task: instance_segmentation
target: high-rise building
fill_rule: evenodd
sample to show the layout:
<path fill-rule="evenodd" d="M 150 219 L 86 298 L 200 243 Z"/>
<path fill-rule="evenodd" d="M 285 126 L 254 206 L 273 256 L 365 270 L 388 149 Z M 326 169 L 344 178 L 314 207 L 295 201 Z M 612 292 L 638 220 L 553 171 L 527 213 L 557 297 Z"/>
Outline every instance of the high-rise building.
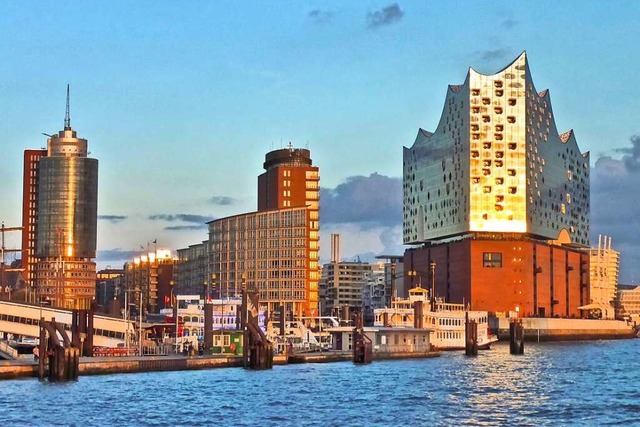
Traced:
<path fill-rule="evenodd" d="M 277 150 L 267 153 L 264 164 L 265 171 L 258 179 L 258 211 L 215 220 L 208 223 L 209 229 L 210 258 L 208 276 L 215 275 L 215 296 L 238 295 L 244 286 L 258 290 L 261 303 L 266 304 L 270 312 L 277 310 L 279 306 L 285 306 L 286 311 L 294 315 L 318 315 L 319 203 L 319 169 L 312 164 L 309 150 L 290 147 L 285 149 Z"/>
<path fill-rule="evenodd" d="M 96 266 L 93 260 L 96 255 L 97 215 L 98 161 L 88 157 L 87 139 L 78 138 L 75 130 L 71 127 L 69 111 L 69 90 L 67 86 L 67 106 L 63 130 L 47 139 L 46 155 L 39 150 L 26 150 L 25 155 L 25 188 L 23 205 L 28 207 L 23 216 L 23 239 L 25 246 L 27 279 L 33 278 L 33 253 L 37 259 L 35 270 L 35 281 L 41 298 L 48 298 L 54 306 L 69 308 L 89 308 L 95 296 Z"/>
<path fill-rule="evenodd" d="M 534 88 L 525 52 L 515 60 L 496 75 L 483 75 L 470 68 L 464 84 L 449 86 L 442 115 L 434 133 L 420 129 L 413 145 L 404 149 L 403 162 L 404 215 L 403 232 L 405 244 L 423 246 L 405 253 L 405 270 L 428 281 L 432 280 L 431 262 L 435 262 L 436 296 L 445 297 L 451 302 L 470 303 L 475 310 L 512 311 L 517 307 L 522 313 L 541 316 L 579 316 L 578 307 L 588 300 L 588 254 L 583 252 L 589 243 L 589 154 L 579 150 L 573 131 L 559 133 L 556 127 L 548 90 L 539 92 Z"/>
<path fill-rule="evenodd" d="M 288 148 L 272 151 L 266 154 L 264 165 L 265 172 L 258 177 L 258 211 L 281 209 L 291 207 L 302 207 L 307 206 L 311 212 L 315 212 L 313 216 L 317 216 L 319 196 L 319 167 L 313 166 L 309 149 L 293 148 L 290 143 Z"/>

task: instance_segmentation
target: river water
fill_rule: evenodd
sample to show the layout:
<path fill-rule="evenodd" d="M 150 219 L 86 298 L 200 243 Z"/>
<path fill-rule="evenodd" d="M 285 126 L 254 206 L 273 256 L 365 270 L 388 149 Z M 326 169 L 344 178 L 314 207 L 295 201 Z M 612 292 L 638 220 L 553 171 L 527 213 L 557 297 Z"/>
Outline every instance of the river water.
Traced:
<path fill-rule="evenodd" d="M 0 418 L 3 426 L 37 426 L 60 425 L 95 426 L 252 425 L 309 426 L 510 425 L 640 425 L 640 371 L 638 367 L 640 339 L 635 340 L 526 344 L 524 356 L 509 355 L 508 345 L 501 343 L 471 359 L 461 352 L 443 353 L 442 357 L 417 360 L 380 361 L 364 366 L 356 366 L 349 362 L 280 366 L 268 371 L 251 372 L 238 368 L 82 377 L 76 382 L 52 384 L 31 379 L 0 381 Z"/>

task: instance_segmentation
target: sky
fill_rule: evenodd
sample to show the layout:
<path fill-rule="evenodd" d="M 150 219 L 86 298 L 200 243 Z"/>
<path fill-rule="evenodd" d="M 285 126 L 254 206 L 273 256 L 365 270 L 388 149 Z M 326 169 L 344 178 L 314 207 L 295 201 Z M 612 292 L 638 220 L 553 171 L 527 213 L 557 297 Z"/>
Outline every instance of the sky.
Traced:
<path fill-rule="evenodd" d="M 8 226 L 21 225 L 22 151 L 46 146 L 46 134 L 63 129 L 66 84 L 71 84 L 71 123 L 78 136 L 89 140 L 90 157 L 99 159 L 98 267 L 119 267 L 155 239 L 159 247 L 175 250 L 207 239 L 206 221 L 257 209 L 257 180 L 266 152 L 288 145 L 310 149 L 321 176 L 321 260 L 328 261 L 329 233 L 341 233 L 343 259 L 370 259 L 378 253 L 402 253 L 402 146 L 412 146 L 419 127 L 434 131 L 441 114 L 448 84 L 462 84 L 470 67 L 487 74 L 499 71 L 526 49 L 536 89 L 549 88 L 558 129 L 574 129 L 580 150 L 591 152 L 591 240 L 597 242 L 598 234 L 612 236 L 613 248 L 621 252 L 621 282 L 640 284 L 640 219 L 636 207 L 640 205 L 640 88 L 637 84 L 640 1 L 486 2 L 362 1 L 186 2 L 150 1 L 46 2 L 6 2 L 0 5 L 0 131 L 4 135 L 0 160 L 0 218 Z M 18 237 L 9 234 L 6 247 L 19 247 Z"/>

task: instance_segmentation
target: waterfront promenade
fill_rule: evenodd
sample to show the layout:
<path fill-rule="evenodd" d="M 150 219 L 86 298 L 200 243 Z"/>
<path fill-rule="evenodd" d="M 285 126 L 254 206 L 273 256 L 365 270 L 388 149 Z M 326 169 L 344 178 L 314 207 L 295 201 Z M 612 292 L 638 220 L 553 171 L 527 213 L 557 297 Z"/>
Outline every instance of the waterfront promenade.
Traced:
<path fill-rule="evenodd" d="M 169 355 L 167 356 L 98 357 L 80 357 L 79 372 L 81 376 L 93 375 L 166 371 L 200 370 L 205 369 L 243 367 L 242 355 L 210 355 L 186 357 L 181 355 Z M 353 353 L 348 352 L 330 351 L 332 352 L 302 353 L 290 355 L 274 355 L 274 365 L 298 364 L 303 363 L 325 363 L 351 361 Z M 12 361 L 0 361 L 0 379 L 7 379 L 29 377 L 37 377 L 37 365 L 32 359 L 21 359 Z M 439 356 L 440 352 L 430 352 L 428 353 L 400 353 L 389 355 L 374 355 L 374 360 L 393 359 L 426 358 Z"/>

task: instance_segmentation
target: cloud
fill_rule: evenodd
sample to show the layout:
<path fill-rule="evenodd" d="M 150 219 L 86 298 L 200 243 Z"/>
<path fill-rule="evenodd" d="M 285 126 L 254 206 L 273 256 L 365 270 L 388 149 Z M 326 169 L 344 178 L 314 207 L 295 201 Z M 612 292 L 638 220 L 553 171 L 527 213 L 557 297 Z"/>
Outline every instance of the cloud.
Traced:
<path fill-rule="evenodd" d="M 629 139 L 631 146 L 615 152 L 625 154 L 619 159 L 604 155 L 598 158 L 592 170 L 590 183 L 591 195 L 591 206 L 590 219 L 591 241 L 593 246 L 597 245 L 599 234 L 610 236 L 612 240 L 612 248 L 621 253 L 621 259 L 620 282 L 627 283 L 640 281 L 640 267 L 634 260 L 640 259 L 640 242 L 637 238 L 637 234 L 640 230 L 640 218 L 637 208 L 640 204 L 640 194 L 637 190 L 640 186 L 640 136 L 633 136 Z"/>
<path fill-rule="evenodd" d="M 510 51 L 506 48 L 496 48 L 494 49 L 490 49 L 483 51 L 477 51 L 477 55 L 481 61 L 501 61 L 508 60 L 510 56 Z"/>
<path fill-rule="evenodd" d="M 310 11 L 308 15 L 316 24 L 328 24 L 332 22 L 334 15 L 334 11 L 325 11 L 317 9 Z"/>
<path fill-rule="evenodd" d="M 156 214 L 148 217 L 149 220 L 161 220 L 170 222 L 179 221 L 190 223 L 203 224 L 210 221 L 215 218 L 211 216 L 200 215 L 194 214 Z"/>
<path fill-rule="evenodd" d="M 236 204 L 238 201 L 237 199 L 227 196 L 215 196 L 211 197 L 210 202 L 215 205 L 224 206 Z"/>
<path fill-rule="evenodd" d="M 128 218 L 126 217 L 128 216 L 116 215 L 98 215 L 98 219 L 100 220 L 104 220 L 113 223 L 118 223 L 123 221 Z"/>
<path fill-rule="evenodd" d="M 508 18 L 504 20 L 503 20 L 500 25 L 503 28 L 507 29 L 511 29 L 515 27 L 519 24 L 519 21 L 518 21 L 513 18 Z"/>
<path fill-rule="evenodd" d="M 367 25 L 369 29 L 375 29 L 395 23 L 400 21 L 404 15 L 404 11 L 402 11 L 397 3 L 394 3 L 380 10 L 373 12 L 369 12 L 367 15 Z"/>
<path fill-rule="evenodd" d="M 374 172 L 369 177 L 361 176 L 352 176 L 347 178 L 345 182 L 333 189 L 321 188 L 320 192 L 321 220 L 323 224 L 356 223 L 363 228 L 378 226 L 390 226 L 402 224 L 402 179 L 384 176 Z"/>
<path fill-rule="evenodd" d="M 200 225 L 184 225 L 170 226 L 164 227 L 164 230 L 172 231 L 193 230 L 199 230 L 206 229 L 208 228 L 207 224 L 204 223 Z"/>
<path fill-rule="evenodd" d="M 97 253 L 97 261 L 99 262 L 120 261 L 125 262 L 131 260 L 135 257 L 136 253 L 134 250 L 123 250 L 119 248 L 114 249 L 104 250 L 99 250 Z"/>

